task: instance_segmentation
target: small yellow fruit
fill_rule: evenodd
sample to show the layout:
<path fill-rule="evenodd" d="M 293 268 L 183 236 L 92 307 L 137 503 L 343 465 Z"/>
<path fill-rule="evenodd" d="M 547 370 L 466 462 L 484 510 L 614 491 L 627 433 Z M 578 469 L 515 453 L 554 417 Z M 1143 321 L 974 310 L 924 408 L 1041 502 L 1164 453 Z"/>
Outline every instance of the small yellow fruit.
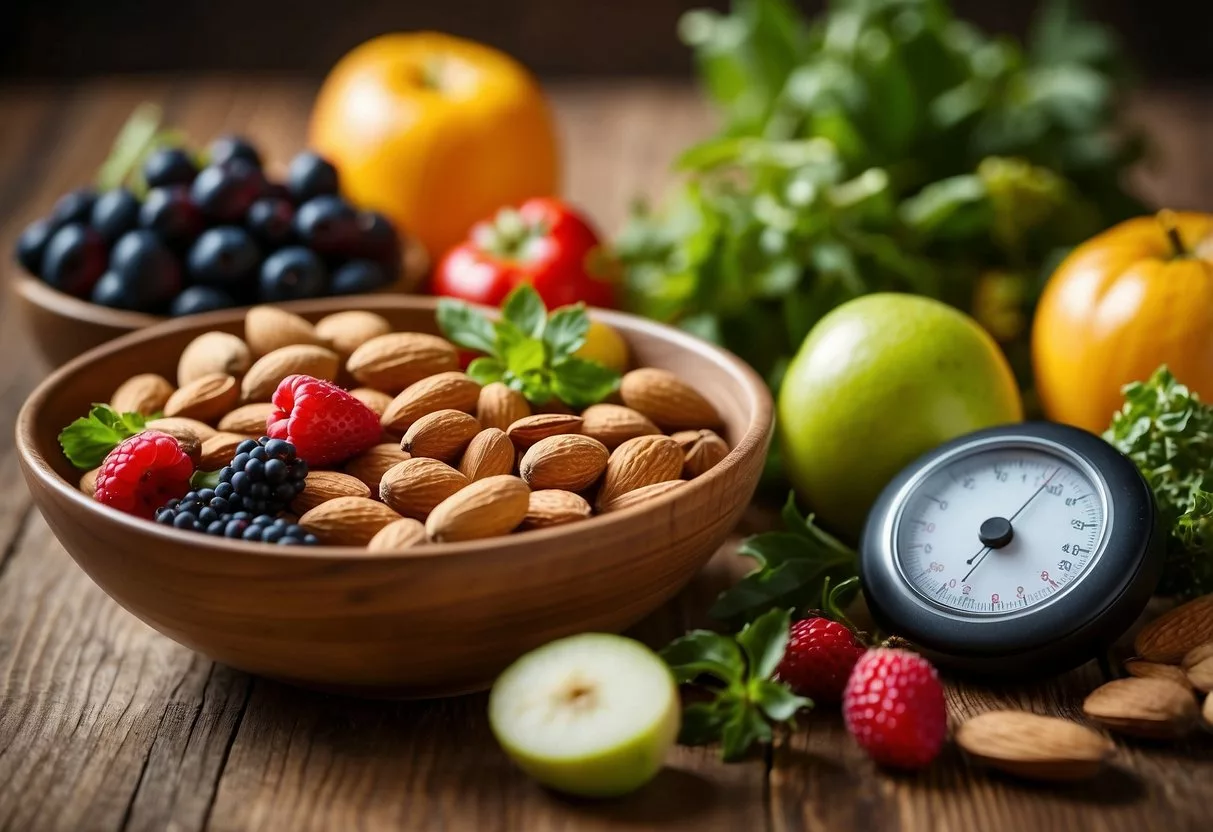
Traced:
<path fill-rule="evenodd" d="M 621 373 L 627 369 L 629 360 L 628 347 L 622 336 L 613 328 L 601 321 L 591 320 L 585 343 L 575 353 L 576 357 L 597 362 L 609 368 Z"/>

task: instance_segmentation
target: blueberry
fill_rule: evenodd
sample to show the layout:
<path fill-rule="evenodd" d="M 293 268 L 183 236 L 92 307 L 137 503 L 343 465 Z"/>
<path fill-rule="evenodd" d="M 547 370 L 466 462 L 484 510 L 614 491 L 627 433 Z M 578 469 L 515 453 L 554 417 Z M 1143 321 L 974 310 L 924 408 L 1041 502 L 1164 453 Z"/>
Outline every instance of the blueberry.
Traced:
<path fill-rule="evenodd" d="M 41 276 L 42 260 L 49 240 L 60 227 L 50 218 L 35 220 L 25 228 L 18 239 L 15 249 L 15 256 L 17 261 L 26 271 L 35 276 Z"/>
<path fill-rule="evenodd" d="M 267 182 L 264 191 L 264 196 L 269 198 L 280 199 L 290 202 L 293 206 L 294 202 L 291 196 L 289 188 L 284 183 L 272 182 Z"/>
<path fill-rule="evenodd" d="M 64 226 L 54 233 L 46 244 L 39 274 L 45 282 L 59 290 L 78 297 L 87 297 L 106 268 L 106 249 L 104 241 L 97 231 L 81 223 L 73 223 Z"/>
<path fill-rule="evenodd" d="M 243 220 L 251 205 L 262 195 L 265 188 L 265 180 L 260 170 L 248 162 L 237 158 L 225 164 L 212 164 L 201 171 L 191 185 L 191 198 L 209 220 L 218 223 L 234 224 Z"/>
<path fill-rule="evenodd" d="M 96 197 L 95 191 L 90 188 L 81 188 L 65 194 L 56 202 L 52 210 L 51 217 L 61 225 L 72 223 L 83 223 L 88 222 Z"/>
<path fill-rule="evenodd" d="M 266 259 L 261 268 L 259 286 L 260 300 L 269 302 L 318 297 L 326 293 L 328 278 L 324 264 L 312 250 L 297 246 L 282 248 Z"/>
<path fill-rule="evenodd" d="M 402 250 L 400 237 L 392 223 L 383 215 L 377 212 L 360 212 L 357 217 L 357 238 L 353 247 L 348 252 L 348 257 L 372 260 L 383 266 L 390 280 L 396 280 L 402 268 Z"/>
<path fill-rule="evenodd" d="M 349 251 L 358 239 L 357 217 L 353 208 L 338 196 L 324 194 L 300 205 L 295 218 L 295 232 L 300 241 L 322 256 L 342 255 Z"/>
<path fill-rule="evenodd" d="M 291 202 L 285 199 L 270 197 L 264 197 L 254 202 L 249 209 L 245 222 L 246 228 L 263 244 L 272 248 L 280 247 L 290 241 L 295 210 Z"/>
<path fill-rule="evenodd" d="M 203 230 L 205 224 L 201 211 L 192 200 L 189 187 L 182 185 L 153 188 L 149 191 L 139 214 L 140 227 L 153 231 L 170 247 L 180 251 L 187 249 Z"/>
<path fill-rule="evenodd" d="M 256 148 L 245 138 L 233 135 L 226 135 L 213 140 L 208 149 L 208 160 L 211 165 L 225 165 L 232 161 L 239 160 L 247 163 L 258 169 L 262 168 L 262 161 Z"/>
<path fill-rule="evenodd" d="M 334 295 L 360 294 L 375 291 L 384 287 L 389 282 L 383 268 L 379 264 L 366 260 L 355 260 L 342 265 L 333 273 L 330 285 L 330 293 Z"/>
<path fill-rule="evenodd" d="M 244 229 L 233 226 L 220 226 L 204 231 L 191 248 L 187 258 L 187 268 L 192 279 L 198 283 L 220 287 L 237 287 L 255 274 L 261 258 L 260 250 L 252 238 Z"/>
<path fill-rule="evenodd" d="M 170 309 L 170 315 L 179 316 L 196 314 L 234 307 L 239 305 L 237 300 L 230 294 L 212 286 L 192 286 L 187 288 L 173 300 Z"/>
<path fill-rule="evenodd" d="M 99 196 L 93 205 L 90 217 L 90 225 L 99 232 L 107 244 L 111 244 L 128 231 L 136 227 L 140 212 L 140 201 L 126 188 L 115 188 Z"/>
<path fill-rule="evenodd" d="M 190 154 L 185 149 L 174 147 L 164 147 L 155 151 L 146 158 L 142 167 L 143 178 L 149 188 L 154 188 L 175 185 L 189 185 L 198 173 L 198 168 Z"/>
<path fill-rule="evenodd" d="M 334 195 L 338 193 L 338 176 L 336 168 L 324 158 L 312 151 L 303 151 L 294 157 L 289 166 L 287 181 L 288 189 L 296 202 L 302 203 L 321 195 Z"/>
<path fill-rule="evenodd" d="M 182 289 L 182 278 L 180 262 L 154 232 L 141 229 L 129 232 L 121 237 L 113 248 L 110 258 L 110 271 L 94 293 L 93 300 L 101 304 L 142 311 L 161 311 Z M 120 287 L 112 285 L 115 279 L 120 283 Z"/>

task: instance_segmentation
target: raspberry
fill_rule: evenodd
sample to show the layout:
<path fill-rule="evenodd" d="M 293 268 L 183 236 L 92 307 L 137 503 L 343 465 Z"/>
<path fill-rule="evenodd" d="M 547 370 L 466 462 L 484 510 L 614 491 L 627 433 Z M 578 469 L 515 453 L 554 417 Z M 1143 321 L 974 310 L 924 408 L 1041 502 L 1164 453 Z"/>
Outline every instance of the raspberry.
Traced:
<path fill-rule="evenodd" d="M 776 672 L 777 678 L 790 686 L 795 693 L 812 698 L 816 703 L 836 703 L 841 700 L 844 687 L 853 668 L 866 649 L 849 628 L 838 622 L 822 617 L 813 617 L 793 622 L 787 647 Z"/>
<path fill-rule="evenodd" d="M 843 714 L 847 728 L 858 743 L 877 763 L 907 769 L 920 768 L 930 763 L 939 753 L 946 735 L 946 709 L 942 687 L 934 668 L 924 657 L 906 650 L 882 648 L 868 651 L 856 663 L 844 691 Z"/>
<path fill-rule="evenodd" d="M 121 442 L 108 454 L 97 475 L 94 499 L 117 510 L 151 520 L 157 509 L 169 499 L 183 496 L 189 489 L 194 466 L 175 438 L 159 431 L 144 431 Z"/>
<path fill-rule="evenodd" d="M 277 409 L 267 420 L 267 433 L 271 437 L 288 441 L 294 445 L 300 457 L 313 466 L 330 465 L 344 461 L 368 449 L 379 442 L 381 435 L 379 418 L 374 411 L 334 384 L 304 375 L 292 375 L 284 379 L 274 392 L 272 400 Z"/>

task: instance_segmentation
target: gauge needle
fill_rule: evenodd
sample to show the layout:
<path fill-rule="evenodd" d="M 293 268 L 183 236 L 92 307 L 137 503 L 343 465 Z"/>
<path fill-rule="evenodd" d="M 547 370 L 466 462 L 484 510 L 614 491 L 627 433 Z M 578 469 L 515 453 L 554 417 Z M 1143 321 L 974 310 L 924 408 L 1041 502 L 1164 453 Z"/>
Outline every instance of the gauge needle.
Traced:
<path fill-rule="evenodd" d="M 1062 469 L 1059 465 L 1042 484 L 1008 519 L 1010 523 L 1021 514 L 1049 484 L 1053 478 Z M 962 583 L 967 582 L 969 578 L 986 558 L 991 550 L 991 546 L 986 546 L 965 563 L 972 565 L 969 571 L 962 579 Z"/>

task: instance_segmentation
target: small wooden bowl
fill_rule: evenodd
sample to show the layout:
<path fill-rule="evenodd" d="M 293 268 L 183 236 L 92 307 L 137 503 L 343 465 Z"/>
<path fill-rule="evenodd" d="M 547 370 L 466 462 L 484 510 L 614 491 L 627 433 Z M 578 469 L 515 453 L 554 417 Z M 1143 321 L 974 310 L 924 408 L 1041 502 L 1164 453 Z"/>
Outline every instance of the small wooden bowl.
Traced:
<path fill-rule="evenodd" d="M 638 364 L 665 368 L 693 381 L 721 412 L 732 453 L 708 473 L 652 502 L 569 526 L 468 543 L 429 545 L 396 554 L 371 554 L 359 549 L 274 547 L 180 532 L 105 508 L 77 490 L 79 474 L 63 457 L 56 441 L 58 431 L 137 372 L 156 372 L 172 378 L 179 353 L 198 334 L 215 329 L 242 333 L 243 312 L 228 310 L 169 322 L 125 336 L 80 357 L 55 372 L 32 393 L 17 418 L 16 440 L 23 472 L 37 506 L 71 557 L 118 603 L 164 634 L 232 667 L 312 687 L 378 696 L 436 696 L 482 688 L 511 660 L 542 643 L 580 631 L 622 631 L 674 595 L 712 555 L 737 523 L 758 482 L 771 433 L 772 403 L 764 382 L 738 358 L 680 331 L 621 313 L 594 312 L 626 337 Z M 342 309 L 371 309 L 387 317 L 397 329 L 436 332 L 433 298 L 381 295 L 296 302 L 282 305 L 312 320 Z"/>

